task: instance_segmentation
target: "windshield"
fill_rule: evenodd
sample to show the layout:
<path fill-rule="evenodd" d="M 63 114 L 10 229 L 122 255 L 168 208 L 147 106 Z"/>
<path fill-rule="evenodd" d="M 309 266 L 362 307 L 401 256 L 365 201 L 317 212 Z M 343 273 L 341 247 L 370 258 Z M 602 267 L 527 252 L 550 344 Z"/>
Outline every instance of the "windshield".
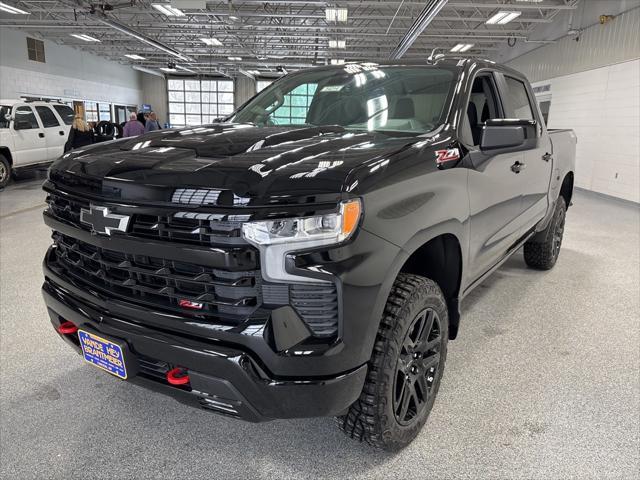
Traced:
<path fill-rule="evenodd" d="M 11 114 L 11 107 L 9 106 L 4 105 L 0 105 L 0 128 L 9 128 L 10 121 L 6 117 Z"/>
<path fill-rule="evenodd" d="M 440 67 L 418 67 L 380 66 L 373 64 L 348 64 L 342 69 L 321 69 L 307 71 L 286 76 L 265 89 L 228 120 L 239 123 L 250 123 L 260 127 L 271 126 L 304 126 L 337 125 L 356 130 L 405 132 L 411 134 L 421 134 L 432 130 L 443 122 L 444 108 L 453 83 L 454 72 Z"/>

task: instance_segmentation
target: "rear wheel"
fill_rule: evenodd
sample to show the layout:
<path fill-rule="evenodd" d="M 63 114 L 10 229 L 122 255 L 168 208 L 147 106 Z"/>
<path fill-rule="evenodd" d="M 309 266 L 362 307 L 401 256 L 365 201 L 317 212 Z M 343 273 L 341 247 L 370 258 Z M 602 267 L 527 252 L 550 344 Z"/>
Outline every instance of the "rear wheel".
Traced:
<path fill-rule="evenodd" d="M 542 270 L 548 270 L 552 268 L 557 261 L 561 247 L 563 238 L 566 214 L 566 204 L 564 199 L 561 195 L 557 200 L 553 218 L 541 235 L 535 237 L 542 237 L 542 240 L 526 242 L 523 249 L 525 262 L 529 267 Z"/>
<path fill-rule="evenodd" d="M 9 182 L 11 178 L 11 167 L 9 162 L 4 155 L 0 154 L 0 188 L 5 187 Z"/>
<path fill-rule="evenodd" d="M 401 449 L 412 441 L 425 423 L 434 403 L 443 373 L 448 339 L 448 315 L 445 298 L 437 284 L 431 280 L 420 276 L 401 273 L 397 278 L 387 302 L 368 369 L 367 378 L 360 397 L 349 409 L 347 414 L 338 418 L 339 427 L 349 436 L 377 447 L 392 451 Z"/>

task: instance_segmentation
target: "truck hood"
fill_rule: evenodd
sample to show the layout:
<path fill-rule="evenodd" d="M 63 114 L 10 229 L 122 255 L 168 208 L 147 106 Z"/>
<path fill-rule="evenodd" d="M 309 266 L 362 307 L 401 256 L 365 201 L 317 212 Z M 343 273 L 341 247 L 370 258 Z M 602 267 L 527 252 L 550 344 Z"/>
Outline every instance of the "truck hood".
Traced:
<path fill-rule="evenodd" d="M 290 128 L 276 127 L 261 128 L 242 124 L 218 124 L 204 127 L 155 132 L 135 138 L 101 144 L 63 156 L 52 165 L 50 178 L 55 179 L 64 175 L 100 181 L 110 191 L 120 191 L 120 198 L 142 196 L 148 199 L 150 192 L 142 187 L 166 190 L 178 187 L 202 187 L 229 190 L 237 197 L 249 198 L 252 203 L 286 203 L 314 196 L 318 199 L 328 196 L 335 197 L 345 190 L 349 173 L 361 165 L 384 158 L 390 158 L 422 138 L 393 136 L 372 132 L 348 132 L 338 126 Z"/>

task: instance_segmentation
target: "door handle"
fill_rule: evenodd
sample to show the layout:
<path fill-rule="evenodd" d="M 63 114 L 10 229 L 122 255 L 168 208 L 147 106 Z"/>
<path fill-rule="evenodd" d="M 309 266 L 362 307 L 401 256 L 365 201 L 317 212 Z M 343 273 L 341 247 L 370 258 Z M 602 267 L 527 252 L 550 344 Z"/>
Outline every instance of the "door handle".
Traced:
<path fill-rule="evenodd" d="M 64 136 L 65 132 L 64 134 L 64 131 L 59 131 L 59 135 L 62 136 Z"/>
<path fill-rule="evenodd" d="M 526 164 L 518 161 L 517 161 L 510 167 L 513 172 L 517 174 L 519 173 L 526 168 Z"/>
<path fill-rule="evenodd" d="M 38 132 L 38 136 L 41 138 L 44 138 L 45 136 L 45 134 L 41 132 L 39 134 Z"/>
<path fill-rule="evenodd" d="M 543 160 L 547 162 L 549 162 L 551 160 L 552 156 L 552 154 L 547 152 L 542 157 Z"/>

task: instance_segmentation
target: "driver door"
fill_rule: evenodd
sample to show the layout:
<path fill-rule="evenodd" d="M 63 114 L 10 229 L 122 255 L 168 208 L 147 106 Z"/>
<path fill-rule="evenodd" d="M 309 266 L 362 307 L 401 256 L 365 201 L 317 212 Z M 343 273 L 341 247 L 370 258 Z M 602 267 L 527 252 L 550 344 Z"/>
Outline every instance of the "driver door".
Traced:
<path fill-rule="evenodd" d="M 12 152 L 14 160 L 14 166 L 19 166 L 32 164 L 46 161 L 48 157 L 45 130 L 44 130 L 31 106 L 27 105 L 18 105 L 15 109 L 11 126 L 11 130 L 14 142 L 14 152 Z"/>

